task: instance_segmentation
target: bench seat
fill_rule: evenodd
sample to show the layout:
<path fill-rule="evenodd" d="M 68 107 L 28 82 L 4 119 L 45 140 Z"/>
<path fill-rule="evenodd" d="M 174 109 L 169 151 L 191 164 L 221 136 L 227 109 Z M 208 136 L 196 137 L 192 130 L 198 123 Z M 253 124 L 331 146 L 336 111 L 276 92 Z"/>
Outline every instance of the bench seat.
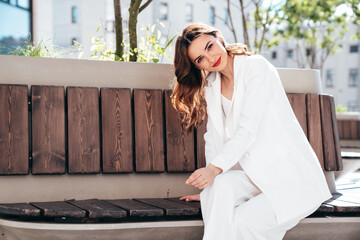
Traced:
<path fill-rule="evenodd" d="M 0 217 L 7 219 L 33 221 L 41 221 L 61 223 L 75 223 L 128 222 L 162 221 L 175 220 L 201 220 L 201 207 L 199 202 L 187 202 L 179 200 L 179 198 L 144 198 L 142 199 L 123 199 L 101 200 L 97 199 L 42 202 L 0 204 Z M 355 196 L 354 192 L 350 191 L 348 186 L 344 185 L 342 190 L 340 189 L 339 193 L 335 193 L 332 198 L 322 204 L 320 208 L 308 217 L 331 216 L 355 216 L 360 217 L 360 198 Z M 360 183 L 359 186 L 351 186 L 350 189 L 355 191 L 360 188 Z"/>

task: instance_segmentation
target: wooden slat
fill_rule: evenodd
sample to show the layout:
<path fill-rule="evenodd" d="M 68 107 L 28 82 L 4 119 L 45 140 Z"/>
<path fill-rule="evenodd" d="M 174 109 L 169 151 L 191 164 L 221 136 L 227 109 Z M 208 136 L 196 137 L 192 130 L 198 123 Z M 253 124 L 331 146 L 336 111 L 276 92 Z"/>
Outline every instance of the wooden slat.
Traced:
<path fill-rule="evenodd" d="M 10 204 L 0 204 L 0 215 L 12 216 L 21 217 L 39 217 L 41 212 L 40 209 L 34 207 L 26 203 L 14 203 Z"/>
<path fill-rule="evenodd" d="M 336 116 L 335 107 L 335 101 L 333 96 L 330 96 L 331 117 L 333 128 L 334 139 L 335 151 L 337 168 L 336 171 L 342 170 L 343 168 L 343 164 L 341 156 L 340 141 L 338 131 Z"/>
<path fill-rule="evenodd" d="M 306 99 L 307 105 L 307 111 L 308 133 L 308 138 L 311 145 L 318 158 L 323 170 L 325 169 L 324 164 L 323 148 L 322 133 L 321 123 L 320 106 L 320 102 L 319 95 L 317 94 L 308 94 L 306 95 L 307 101 Z"/>
<path fill-rule="evenodd" d="M 343 139 L 351 139 L 351 121 L 347 120 L 344 120 L 343 123 L 342 127 L 343 135 Z"/>
<path fill-rule="evenodd" d="M 360 140 L 360 120 L 358 120 L 357 123 L 357 140 Z"/>
<path fill-rule="evenodd" d="M 334 206 L 323 203 L 322 203 L 320 207 L 316 210 L 316 213 L 333 213 L 335 210 Z"/>
<path fill-rule="evenodd" d="M 180 200 L 180 197 L 175 197 L 177 198 L 166 198 L 164 199 L 172 201 L 182 204 L 184 204 L 191 207 L 196 208 L 200 210 L 201 209 L 201 205 L 199 201 L 190 201 L 188 202 L 184 200 Z"/>
<path fill-rule="evenodd" d="M 85 211 L 74 206 L 63 201 L 57 201 L 53 202 L 37 202 L 29 203 L 32 205 L 42 210 L 42 215 L 45 217 L 59 217 L 57 218 L 65 217 L 78 218 L 82 218 L 86 216 L 86 212 Z"/>
<path fill-rule="evenodd" d="M 180 114 L 175 110 L 171 103 L 170 96 L 172 92 L 171 90 L 167 90 L 164 92 L 165 106 L 165 114 L 166 134 L 167 172 L 191 172 L 195 170 L 195 163 L 194 130 L 189 133 L 182 129 L 181 124 Z"/>
<path fill-rule="evenodd" d="M 0 85 L 0 160 L 0 175 L 28 174 L 29 170 L 29 162 L 28 115 L 28 87 L 24 85 Z"/>
<path fill-rule="evenodd" d="M 205 151 L 205 147 L 204 134 L 206 133 L 207 117 L 206 117 L 204 121 L 197 127 L 195 131 L 196 133 L 196 146 L 197 168 L 201 168 L 206 166 Z"/>
<path fill-rule="evenodd" d="M 178 203 L 173 201 L 165 200 L 167 199 L 155 198 L 150 198 L 148 199 L 135 199 L 135 200 L 148 204 L 161 208 L 164 210 L 166 215 L 169 216 L 196 216 L 200 214 L 200 212 L 198 208 L 191 207 L 187 205 Z"/>
<path fill-rule="evenodd" d="M 32 106 L 32 174 L 61 174 L 65 173 L 66 160 L 65 143 L 65 91 L 64 87 L 44 86 L 32 86 L 31 92 Z"/>
<path fill-rule="evenodd" d="M 350 139 L 355 140 L 357 139 L 357 121 L 355 120 L 351 120 L 350 123 Z"/>
<path fill-rule="evenodd" d="M 163 172 L 165 167 L 164 160 L 164 133 L 162 90 L 148 90 L 134 89 L 134 106 L 135 150 L 135 154 L 136 172 Z"/>
<path fill-rule="evenodd" d="M 128 214 L 128 216 L 133 217 L 155 217 L 162 216 L 164 215 L 164 211 L 160 208 L 137 201 L 129 199 L 120 199 L 116 200 L 103 200 L 110 203 L 123 209 L 127 210 Z"/>
<path fill-rule="evenodd" d="M 306 136 L 308 135 L 307 125 L 306 106 L 306 94 L 301 94 L 287 93 L 287 96 L 289 101 L 291 105 L 295 115 L 303 130 Z"/>
<path fill-rule="evenodd" d="M 327 204 L 334 207 L 334 212 L 341 213 L 360 213 L 360 203 L 355 200 L 356 199 L 350 198 L 350 199 L 345 196 L 347 195 L 339 194 L 333 194 L 333 197 L 325 202 Z"/>
<path fill-rule="evenodd" d="M 344 134 L 344 121 L 342 120 L 337 120 L 338 125 L 339 137 L 341 140 L 345 139 Z"/>
<path fill-rule="evenodd" d="M 76 200 L 67 201 L 67 203 L 69 203 L 77 207 L 86 211 L 89 218 L 104 218 L 119 219 L 126 218 L 127 214 L 125 210 L 120 208 L 116 207 L 113 205 L 104 201 L 101 201 L 97 199 L 89 199 L 87 200 L 80 200 L 74 201 Z"/>
<path fill-rule="evenodd" d="M 108 173 L 133 172 L 133 139 L 132 124 L 131 101 L 131 93 L 130 89 L 101 89 L 101 101 L 102 123 L 102 156 L 103 172 Z"/>
<path fill-rule="evenodd" d="M 68 87 L 67 90 L 68 112 L 68 169 L 69 173 L 100 173 L 100 152 L 99 107 L 99 95 L 98 88 L 82 88 Z"/>
<path fill-rule="evenodd" d="M 325 171 L 337 171 L 341 166 L 340 144 L 338 138 L 336 120 L 332 101 L 332 97 L 328 95 L 321 95 L 320 98 L 321 111 L 322 131 L 324 153 Z"/>

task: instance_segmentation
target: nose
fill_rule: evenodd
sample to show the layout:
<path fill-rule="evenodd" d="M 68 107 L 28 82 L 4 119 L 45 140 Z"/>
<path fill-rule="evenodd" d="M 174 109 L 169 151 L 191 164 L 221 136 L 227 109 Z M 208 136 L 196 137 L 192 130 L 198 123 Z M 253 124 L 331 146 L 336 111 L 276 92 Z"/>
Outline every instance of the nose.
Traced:
<path fill-rule="evenodd" d="M 208 61 L 213 64 L 217 61 L 216 56 L 211 53 L 207 53 L 206 56 L 205 56 Z"/>

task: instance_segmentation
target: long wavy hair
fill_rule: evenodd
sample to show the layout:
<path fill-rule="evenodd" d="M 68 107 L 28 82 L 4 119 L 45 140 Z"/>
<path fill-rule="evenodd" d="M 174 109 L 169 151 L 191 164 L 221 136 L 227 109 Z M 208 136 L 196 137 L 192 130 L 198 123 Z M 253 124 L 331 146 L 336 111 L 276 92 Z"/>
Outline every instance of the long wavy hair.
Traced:
<path fill-rule="evenodd" d="M 239 43 L 231 44 L 226 44 L 222 34 L 220 31 L 210 26 L 203 24 L 191 24 L 184 29 L 181 35 L 177 37 L 175 47 L 174 69 L 176 78 L 173 87 L 173 94 L 170 96 L 172 104 L 177 111 L 180 112 L 182 120 L 181 121 L 182 128 L 190 132 L 197 126 L 200 125 L 206 116 L 206 101 L 204 88 L 207 74 L 209 73 L 204 70 L 198 69 L 190 59 L 188 55 L 188 49 L 193 40 L 200 36 L 208 34 L 213 36 L 219 40 L 226 49 L 229 55 L 251 55 L 254 53 L 248 51 L 247 46 Z"/>

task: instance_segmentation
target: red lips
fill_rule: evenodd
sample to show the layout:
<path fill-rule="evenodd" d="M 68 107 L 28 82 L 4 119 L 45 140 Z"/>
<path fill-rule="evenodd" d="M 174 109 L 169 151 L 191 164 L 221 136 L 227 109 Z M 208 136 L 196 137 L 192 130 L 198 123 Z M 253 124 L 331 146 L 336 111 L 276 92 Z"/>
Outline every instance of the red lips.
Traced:
<path fill-rule="evenodd" d="M 217 67 L 221 62 L 221 57 L 219 57 L 219 59 L 217 61 L 212 67 Z"/>

